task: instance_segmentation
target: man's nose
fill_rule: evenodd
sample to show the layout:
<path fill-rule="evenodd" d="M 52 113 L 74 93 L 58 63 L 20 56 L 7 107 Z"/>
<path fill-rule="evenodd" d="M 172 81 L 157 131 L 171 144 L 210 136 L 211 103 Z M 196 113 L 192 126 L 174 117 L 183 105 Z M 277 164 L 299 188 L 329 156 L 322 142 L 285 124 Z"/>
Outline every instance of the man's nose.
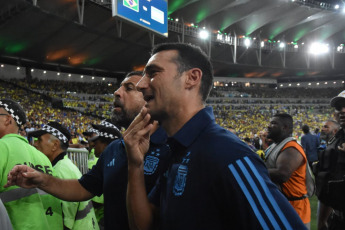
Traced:
<path fill-rule="evenodd" d="M 145 74 L 137 84 L 136 86 L 137 90 L 141 92 L 146 88 L 148 88 L 148 85 L 149 79 Z"/>

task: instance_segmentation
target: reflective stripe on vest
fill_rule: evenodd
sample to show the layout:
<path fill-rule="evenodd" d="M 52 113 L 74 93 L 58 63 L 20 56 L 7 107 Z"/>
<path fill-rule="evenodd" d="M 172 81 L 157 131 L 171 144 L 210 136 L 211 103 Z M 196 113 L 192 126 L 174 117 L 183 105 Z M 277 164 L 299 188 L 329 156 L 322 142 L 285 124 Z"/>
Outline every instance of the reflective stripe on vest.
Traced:
<path fill-rule="evenodd" d="M 17 188 L 1 193 L 0 192 L 0 197 L 4 204 L 12 201 L 19 200 L 25 197 L 28 197 L 34 194 L 38 193 L 39 195 L 43 195 L 47 194 L 47 193 L 40 189 L 36 188 L 27 189 L 21 188 Z"/>
<path fill-rule="evenodd" d="M 80 220 L 86 217 L 93 207 L 92 203 L 93 202 L 89 201 L 86 207 L 82 210 L 78 210 L 77 214 L 76 215 L 75 220 Z"/>

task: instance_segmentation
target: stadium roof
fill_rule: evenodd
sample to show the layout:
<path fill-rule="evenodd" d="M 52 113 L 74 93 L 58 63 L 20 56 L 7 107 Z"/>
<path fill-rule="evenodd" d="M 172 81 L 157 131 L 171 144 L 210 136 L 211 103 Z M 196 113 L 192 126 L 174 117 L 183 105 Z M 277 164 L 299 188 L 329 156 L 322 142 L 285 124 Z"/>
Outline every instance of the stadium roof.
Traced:
<path fill-rule="evenodd" d="M 171 41 L 181 41 L 198 44 L 209 54 L 214 65 L 215 76 L 234 77 L 266 77 L 282 79 L 307 78 L 326 78 L 330 79 L 345 78 L 345 58 L 344 47 L 338 53 L 336 49 L 345 43 L 345 14 L 342 13 L 344 5 L 340 3 L 338 9 L 334 8 L 338 1 L 280 0 L 168 0 L 169 32 L 168 38 L 161 37 L 126 23 L 120 23 L 112 17 L 110 0 L 79 0 L 79 6 L 76 0 L 0 0 L 0 62 L 38 68 L 42 68 L 64 72 L 79 73 L 101 76 L 122 77 L 126 72 L 143 68 L 148 59 L 152 44 Z M 308 55 L 306 46 L 314 42 L 323 42 L 330 47 L 330 52 L 322 56 Z M 202 40 L 197 36 L 202 27 L 211 32 L 212 41 Z M 247 48 L 244 44 L 246 38 L 250 40 L 251 46 Z M 234 49 L 234 39 L 236 35 L 238 48 Z M 280 43 L 284 43 L 285 47 L 280 49 Z M 232 41 L 226 40 L 226 37 L 231 37 Z M 260 48 L 262 41 L 265 45 Z"/>

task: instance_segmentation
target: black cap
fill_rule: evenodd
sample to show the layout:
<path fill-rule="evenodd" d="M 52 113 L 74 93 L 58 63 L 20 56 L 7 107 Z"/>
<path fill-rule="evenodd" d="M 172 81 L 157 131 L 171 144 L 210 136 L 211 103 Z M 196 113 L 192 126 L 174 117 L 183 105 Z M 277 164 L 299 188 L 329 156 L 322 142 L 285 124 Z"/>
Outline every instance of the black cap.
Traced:
<path fill-rule="evenodd" d="M 337 108 L 345 106 L 345 90 L 343 91 L 337 96 L 331 99 L 331 106 Z"/>
<path fill-rule="evenodd" d="M 69 131 L 68 131 L 66 127 L 57 122 L 49 122 L 48 124 L 43 126 L 42 129 L 30 132 L 29 132 L 28 136 L 39 137 L 47 133 L 48 133 L 54 136 L 67 146 L 68 146 L 69 140 L 71 139 L 71 135 Z"/>
<path fill-rule="evenodd" d="M 90 136 L 94 133 L 95 133 L 99 132 L 95 129 L 93 128 L 92 128 L 88 129 L 88 130 L 83 132 L 82 134 L 85 136 Z"/>
<path fill-rule="evenodd" d="M 25 112 L 21 106 L 16 102 L 10 99 L 1 99 L 0 102 L 0 107 L 4 108 L 14 119 L 18 125 L 18 126 L 22 125 L 26 123 L 26 116 Z"/>
<path fill-rule="evenodd" d="M 122 137 L 122 135 L 119 129 L 115 126 L 115 128 L 113 127 L 107 127 L 103 125 L 98 125 L 92 124 L 92 127 L 97 130 L 97 136 L 95 136 L 89 139 L 89 141 L 94 141 L 98 139 L 100 137 L 102 137 L 106 139 L 114 140 Z"/>

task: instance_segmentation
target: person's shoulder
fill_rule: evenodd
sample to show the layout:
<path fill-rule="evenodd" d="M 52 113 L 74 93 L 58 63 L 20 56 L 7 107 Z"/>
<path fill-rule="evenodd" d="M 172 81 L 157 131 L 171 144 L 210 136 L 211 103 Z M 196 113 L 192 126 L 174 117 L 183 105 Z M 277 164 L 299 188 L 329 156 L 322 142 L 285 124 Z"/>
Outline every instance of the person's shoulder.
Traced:
<path fill-rule="evenodd" d="M 257 157 L 257 154 L 245 143 L 239 139 L 236 135 L 229 131 L 221 127 L 217 126 L 213 126 L 204 132 L 202 137 L 199 143 L 201 146 L 202 150 L 205 154 L 204 156 L 220 162 L 232 162 L 242 158 L 246 156 L 251 157 Z"/>
<path fill-rule="evenodd" d="M 69 179 L 79 179 L 81 176 L 82 175 L 78 167 L 66 156 L 64 158 L 57 162 L 55 166 L 53 167 L 57 176 L 60 178 Z"/>
<path fill-rule="evenodd" d="M 199 141 L 207 142 L 204 144 L 215 146 L 213 147 L 221 148 L 231 146 L 235 144 L 242 143 L 242 142 L 236 135 L 229 131 L 223 128 L 216 124 L 210 124 L 203 132 L 201 136 L 200 134 Z"/>

